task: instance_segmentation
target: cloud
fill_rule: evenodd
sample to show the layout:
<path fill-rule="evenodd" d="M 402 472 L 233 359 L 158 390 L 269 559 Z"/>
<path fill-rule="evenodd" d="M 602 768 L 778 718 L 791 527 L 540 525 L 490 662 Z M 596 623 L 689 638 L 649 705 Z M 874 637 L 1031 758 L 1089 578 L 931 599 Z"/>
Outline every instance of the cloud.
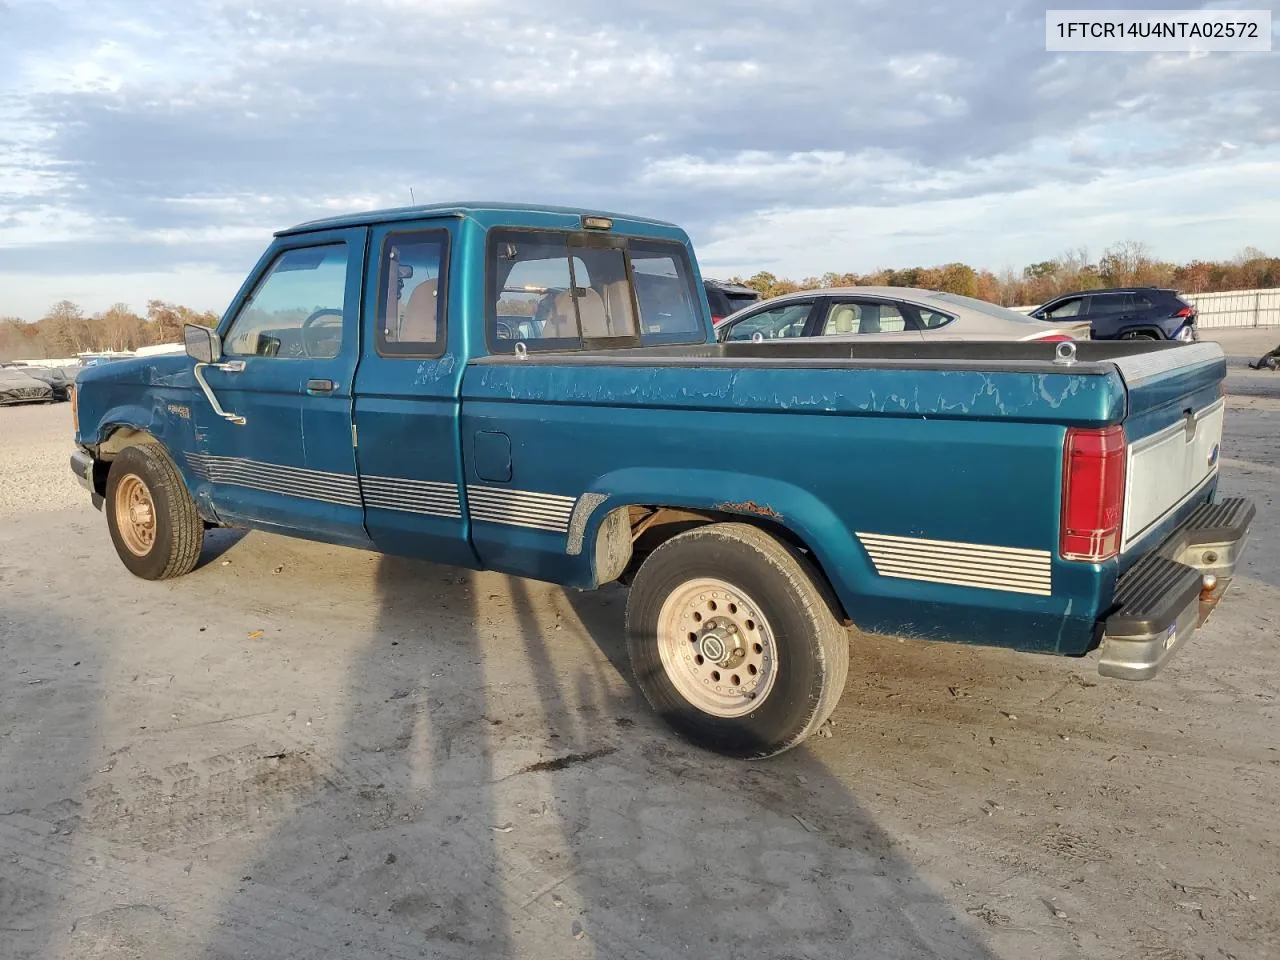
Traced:
<path fill-rule="evenodd" d="M 1280 76 L 1266 55 L 1052 55 L 1044 52 L 1043 8 L 993 0 L 954 7 L 869 1 L 837 5 L 785 0 L 751 8 L 724 0 L 617 0 L 606 9 L 585 0 L 548 0 L 535 8 L 480 0 L 313 0 L 306 4 L 152 2 L 145 17 L 123 0 L 32 0 L 0 9 L 0 120 L 0 271 L 37 277 L 0 310 L 31 313 L 59 295 L 57 262 L 103 275 L 153 275 L 195 263 L 211 274 L 230 276 L 252 264 L 272 229 L 321 214 L 418 200 L 511 199 L 589 205 L 675 219 L 745 270 L 760 258 L 829 261 L 842 254 L 815 232 L 793 253 L 748 244 L 743 225 L 790 217 L 809 223 L 848 210 L 903 211 L 899 218 L 925 224 L 965 202 L 985 215 L 943 259 L 1004 257 L 1003 218 L 1019 218 L 1028 196 L 1070 196 L 1080 188 L 1269 157 L 1280 142 Z M 1096 220 L 1058 203 L 1056 228 L 1064 243 L 1027 253 L 1042 260 Z M 893 247 L 913 264 L 935 247 Z M 1211 179 L 1195 181 L 1211 198 L 1223 190 Z M 1125 212 L 1124 190 L 1106 193 Z M 1138 230 L 1159 252 L 1163 238 Z M 1276 244 L 1274 232 L 1253 241 Z"/>

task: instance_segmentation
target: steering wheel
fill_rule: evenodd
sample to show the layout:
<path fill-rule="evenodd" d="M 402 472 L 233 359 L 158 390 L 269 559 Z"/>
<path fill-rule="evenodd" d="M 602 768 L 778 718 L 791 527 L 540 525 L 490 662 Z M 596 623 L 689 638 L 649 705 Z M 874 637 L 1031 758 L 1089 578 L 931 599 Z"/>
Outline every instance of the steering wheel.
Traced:
<path fill-rule="evenodd" d="M 328 316 L 337 317 L 339 334 L 340 335 L 343 311 L 335 308 L 322 308 L 315 311 L 306 318 L 301 327 L 301 345 L 305 356 L 311 358 L 323 352 L 318 349 L 320 339 L 312 340 L 314 334 L 312 328 L 317 321 Z M 332 325 L 326 324 L 319 332 Z"/>

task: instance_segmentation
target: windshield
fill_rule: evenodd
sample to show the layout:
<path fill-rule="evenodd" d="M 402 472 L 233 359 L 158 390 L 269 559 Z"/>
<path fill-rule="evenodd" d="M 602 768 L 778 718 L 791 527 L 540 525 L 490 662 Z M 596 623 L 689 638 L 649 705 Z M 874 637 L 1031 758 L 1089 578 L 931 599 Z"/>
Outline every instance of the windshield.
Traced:
<path fill-rule="evenodd" d="M 580 349 L 585 341 L 604 341 L 607 346 L 703 342 L 705 335 L 687 252 L 680 243 L 608 236 L 508 230 L 490 232 L 488 311 L 491 348 L 503 352 L 514 350 L 516 342 L 523 342 L 528 349 Z"/>
<path fill-rule="evenodd" d="M 993 317 L 1005 320 L 1040 325 L 1039 321 L 1027 315 L 1011 309 L 979 299 L 951 293 L 940 292 L 932 294 L 930 298 L 966 307 Z"/>

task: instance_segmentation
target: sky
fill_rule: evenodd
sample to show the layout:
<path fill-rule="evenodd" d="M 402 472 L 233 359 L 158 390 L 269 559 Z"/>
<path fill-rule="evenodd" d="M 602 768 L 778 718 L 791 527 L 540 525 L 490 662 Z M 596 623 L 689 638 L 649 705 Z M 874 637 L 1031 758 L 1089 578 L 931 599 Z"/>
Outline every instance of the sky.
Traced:
<path fill-rule="evenodd" d="M 1272 53 L 1155 54 L 1045 53 L 1045 6 L 1012 0 L 918 3 L 907 0 L 610 0 L 257 0 L 0 0 L 0 314 L 35 319 L 62 297 L 95 311 L 120 300 L 141 311 L 151 297 L 222 311 L 276 229 L 319 216 L 417 201 L 490 200 L 559 203 L 671 219 L 689 230 L 705 276 L 725 277 L 764 270 L 790 277 L 960 261 L 1000 271 L 1084 247 L 1095 257 L 1110 243 L 1133 238 L 1167 259 L 1226 258 L 1251 245 L 1280 256 L 1280 41 Z M 1273 10 L 1273 30 L 1280 29 L 1278 5 L 1251 0 L 1236 6 Z"/>

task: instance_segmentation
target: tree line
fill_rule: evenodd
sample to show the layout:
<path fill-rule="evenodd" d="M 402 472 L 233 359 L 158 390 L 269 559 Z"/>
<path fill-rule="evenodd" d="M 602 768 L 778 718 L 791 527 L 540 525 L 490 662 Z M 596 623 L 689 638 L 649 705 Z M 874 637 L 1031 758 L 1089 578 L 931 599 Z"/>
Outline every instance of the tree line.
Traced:
<path fill-rule="evenodd" d="M 762 271 L 748 278 L 736 277 L 731 279 L 757 290 L 767 298 L 804 290 L 846 286 L 903 286 L 939 290 L 972 297 L 1007 306 L 1037 305 L 1066 292 L 1112 287 L 1153 286 L 1177 289 L 1184 294 L 1280 287 L 1280 258 L 1270 257 L 1254 247 L 1247 247 L 1227 262 L 1197 260 L 1181 265 L 1155 258 L 1143 242 L 1127 241 L 1109 246 L 1095 262 L 1084 248 L 1066 252 L 1054 259 L 1024 266 L 1019 273 L 1010 268 L 998 274 L 959 263 L 899 269 L 882 269 L 863 274 L 830 272 L 796 281 Z"/>
<path fill-rule="evenodd" d="M 144 316 L 134 313 L 126 304 L 118 303 L 103 312 L 87 315 L 79 305 L 64 299 L 52 306 L 43 317 L 32 323 L 13 317 L 0 317 L 0 361 L 23 359 L 69 358 L 84 352 L 135 350 L 142 346 L 181 342 L 183 325 L 189 322 L 215 326 L 219 318 L 213 311 L 198 312 L 188 307 L 159 300 L 149 300 Z"/>

